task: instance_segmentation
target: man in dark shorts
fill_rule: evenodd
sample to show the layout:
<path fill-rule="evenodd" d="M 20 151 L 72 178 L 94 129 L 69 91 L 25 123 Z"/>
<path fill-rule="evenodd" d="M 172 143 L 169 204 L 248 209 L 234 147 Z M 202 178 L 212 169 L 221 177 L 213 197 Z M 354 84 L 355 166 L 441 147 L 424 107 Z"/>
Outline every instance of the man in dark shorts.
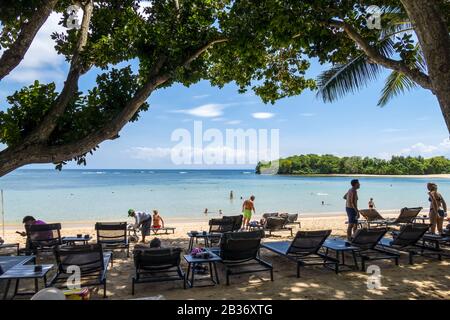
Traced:
<path fill-rule="evenodd" d="M 134 218 L 135 222 L 134 226 L 136 229 L 140 227 L 141 227 L 142 239 L 141 243 L 145 243 L 145 237 L 149 235 L 150 235 L 150 233 L 152 218 L 151 214 L 145 212 L 137 211 L 133 210 L 135 209 L 130 209 L 128 212 L 128 216 Z"/>
<path fill-rule="evenodd" d="M 345 195 L 344 198 L 346 201 L 346 210 L 348 218 L 347 237 L 348 240 L 351 241 L 353 235 L 357 230 L 359 214 L 358 205 L 357 207 L 358 198 L 357 191 L 360 187 L 359 180 L 355 179 L 351 181 L 351 187 Z"/>

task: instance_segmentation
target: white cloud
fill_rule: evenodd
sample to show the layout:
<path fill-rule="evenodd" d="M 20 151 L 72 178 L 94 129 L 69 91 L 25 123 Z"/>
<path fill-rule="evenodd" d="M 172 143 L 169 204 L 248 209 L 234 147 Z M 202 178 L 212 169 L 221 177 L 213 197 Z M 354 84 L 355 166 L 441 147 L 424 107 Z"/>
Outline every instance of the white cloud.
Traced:
<path fill-rule="evenodd" d="M 301 113 L 300 116 L 305 117 L 312 117 L 316 115 L 315 113 Z"/>
<path fill-rule="evenodd" d="M 222 104 L 216 104 L 210 103 L 212 104 L 207 104 L 203 105 L 190 109 L 185 109 L 175 110 L 171 112 L 178 113 L 182 113 L 194 116 L 201 117 L 211 118 L 215 118 L 219 117 L 223 115 L 223 109 L 228 105 Z"/>
<path fill-rule="evenodd" d="M 197 95 L 193 96 L 193 99 L 201 99 L 206 98 L 211 96 L 208 94 L 204 94 L 202 95 Z"/>
<path fill-rule="evenodd" d="M 447 138 L 438 144 L 434 145 L 429 144 L 429 145 L 425 144 L 421 142 L 415 144 L 409 147 L 402 149 L 400 152 L 401 155 L 417 155 L 430 156 L 446 154 L 450 152 L 450 139 Z"/>
<path fill-rule="evenodd" d="M 226 122 L 226 124 L 231 125 L 237 125 L 241 123 L 243 121 L 239 120 L 233 120 Z"/>
<path fill-rule="evenodd" d="M 6 79 L 21 83 L 29 83 L 35 80 L 38 80 L 44 82 L 52 81 L 57 82 L 64 81 L 65 73 L 62 69 L 63 65 L 66 64 L 64 56 L 58 54 L 54 48 L 55 43 L 51 38 L 51 34 L 54 32 L 64 32 L 66 29 L 62 26 L 58 24 L 62 15 L 56 13 L 52 13 L 37 34 L 30 47 L 19 65 Z"/>
<path fill-rule="evenodd" d="M 252 113 L 252 117 L 256 119 L 269 119 L 275 116 L 275 114 L 273 113 L 263 112 L 259 112 L 257 113 Z"/>
<path fill-rule="evenodd" d="M 128 150 L 126 151 L 131 154 L 131 158 L 134 159 L 152 161 L 152 160 L 157 159 L 166 158 L 170 156 L 171 152 L 171 148 L 163 148 L 159 147 L 155 148 L 145 147 L 135 147 Z"/>

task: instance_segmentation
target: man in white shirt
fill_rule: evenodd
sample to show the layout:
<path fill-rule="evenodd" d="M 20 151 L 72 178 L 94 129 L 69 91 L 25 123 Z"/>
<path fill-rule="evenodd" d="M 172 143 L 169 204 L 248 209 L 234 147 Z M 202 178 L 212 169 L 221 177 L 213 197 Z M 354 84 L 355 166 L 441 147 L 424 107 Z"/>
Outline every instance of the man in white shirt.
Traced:
<path fill-rule="evenodd" d="M 150 235 L 151 226 L 152 218 L 151 214 L 145 212 L 137 211 L 133 210 L 135 209 L 129 209 L 128 212 L 128 216 L 130 217 L 134 217 L 135 221 L 135 225 L 134 226 L 136 229 L 140 227 L 141 227 L 142 239 L 141 243 L 145 243 L 145 237 L 149 235 Z"/>

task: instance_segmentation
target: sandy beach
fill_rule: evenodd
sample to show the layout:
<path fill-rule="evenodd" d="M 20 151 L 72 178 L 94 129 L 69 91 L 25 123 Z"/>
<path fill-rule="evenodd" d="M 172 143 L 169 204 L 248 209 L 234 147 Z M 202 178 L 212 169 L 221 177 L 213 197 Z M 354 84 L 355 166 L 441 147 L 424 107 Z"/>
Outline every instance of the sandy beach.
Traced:
<path fill-rule="evenodd" d="M 233 277 L 230 286 L 223 284 L 225 278 L 222 267 L 218 265 L 219 276 L 222 282 L 214 287 L 196 288 L 183 290 L 181 283 L 137 284 L 135 297 L 131 295 L 131 281 L 134 271 L 132 258 L 127 259 L 125 253 L 115 252 L 114 266 L 108 272 L 108 299 L 125 299 L 142 298 L 160 295 L 166 299 L 328 299 L 450 299 L 450 277 L 448 273 L 449 261 L 439 261 L 418 256 L 416 265 L 409 265 L 406 256 L 402 255 L 399 267 L 390 262 L 375 262 L 381 269 L 381 289 L 368 289 L 367 284 L 370 275 L 360 271 L 346 271 L 337 275 L 332 271 L 319 266 L 304 268 L 300 279 L 295 276 L 295 264 L 284 258 L 271 253 L 261 249 L 262 258 L 274 265 L 274 282 L 270 281 L 268 274 L 242 275 Z M 174 246 L 186 249 L 189 241 L 186 233 L 192 230 L 208 230 L 207 218 L 195 220 L 177 219 L 166 221 L 166 226 L 176 227 L 176 234 L 159 236 L 164 247 Z M 301 217 L 301 230 L 314 230 L 333 229 L 332 236 L 345 236 L 346 216 Z M 91 234 L 95 240 L 94 223 L 82 222 L 62 224 L 62 235 Z M 5 239 L 8 243 L 18 242 L 23 246 L 24 242 L 22 237 L 14 232 L 21 229 L 21 225 L 8 225 L 6 229 Z M 282 232 L 280 237 L 266 238 L 262 241 L 271 241 L 290 240 L 289 233 Z M 102 299 L 102 289 L 93 289 L 91 299 Z M 42 256 L 39 261 L 50 262 L 52 258 Z M 395 212 L 389 213 L 384 212 L 385 217 L 395 216 Z M 185 271 L 187 267 L 183 261 L 183 267 Z"/>

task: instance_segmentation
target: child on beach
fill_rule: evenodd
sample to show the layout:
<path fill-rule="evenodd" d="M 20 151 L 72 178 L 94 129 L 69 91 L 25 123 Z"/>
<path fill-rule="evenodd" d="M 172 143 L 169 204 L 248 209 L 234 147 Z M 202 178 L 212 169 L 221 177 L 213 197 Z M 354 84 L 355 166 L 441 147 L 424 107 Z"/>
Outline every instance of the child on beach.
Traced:
<path fill-rule="evenodd" d="M 153 210 L 153 228 L 160 229 L 160 228 L 164 228 L 164 220 L 162 218 L 159 214 L 158 210 Z"/>

